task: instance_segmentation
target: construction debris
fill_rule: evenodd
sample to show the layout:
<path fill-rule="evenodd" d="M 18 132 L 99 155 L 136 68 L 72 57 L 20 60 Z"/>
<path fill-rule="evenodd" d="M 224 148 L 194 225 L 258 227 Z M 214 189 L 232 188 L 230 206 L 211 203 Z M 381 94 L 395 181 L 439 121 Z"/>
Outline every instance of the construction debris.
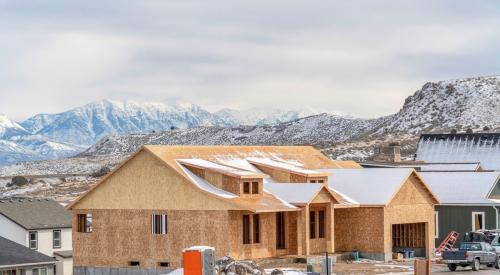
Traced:
<path fill-rule="evenodd" d="M 253 261 L 236 261 L 230 257 L 226 256 L 216 261 L 215 265 L 216 271 L 218 275 L 265 275 L 266 273 L 264 269 L 260 267 Z M 273 275 L 283 274 L 283 272 L 279 273 L 273 271 Z"/>

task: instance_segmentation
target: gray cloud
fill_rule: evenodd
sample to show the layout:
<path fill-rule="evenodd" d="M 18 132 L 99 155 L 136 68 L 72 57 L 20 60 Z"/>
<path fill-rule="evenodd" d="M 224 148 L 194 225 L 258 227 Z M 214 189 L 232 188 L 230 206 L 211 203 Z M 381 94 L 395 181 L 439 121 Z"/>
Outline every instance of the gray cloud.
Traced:
<path fill-rule="evenodd" d="M 8 1 L 0 2 L 0 111 L 19 120 L 39 112 L 55 112 L 104 98 L 150 101 L 181 101 L 194 103 L 213 110 L 224 107 L 242 108 L 259 107 L 299 108 L 306 106 L 364 117 L 371 117 L 396 112 L 405 98 L 426 82 L 467 76 L 497 74 L 500 66 L 500 59 L 496 58 L 500 51 L 500 5 L 493 1 L 160 1 Z"/>

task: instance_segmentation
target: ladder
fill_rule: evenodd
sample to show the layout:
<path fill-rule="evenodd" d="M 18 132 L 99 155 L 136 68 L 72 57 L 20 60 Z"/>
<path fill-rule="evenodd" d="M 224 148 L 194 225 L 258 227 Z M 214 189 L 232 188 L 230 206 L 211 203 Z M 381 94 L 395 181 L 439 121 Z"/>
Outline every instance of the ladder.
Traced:
<path fill-rule="evenodd" d="M 436 250 L 436 252 L 439 252 L 451 250 L 458 239 L 459 235 L 460 235 L 459 233 L 455 231 L 451 231 L 444 240 L 439 246 Z"/>

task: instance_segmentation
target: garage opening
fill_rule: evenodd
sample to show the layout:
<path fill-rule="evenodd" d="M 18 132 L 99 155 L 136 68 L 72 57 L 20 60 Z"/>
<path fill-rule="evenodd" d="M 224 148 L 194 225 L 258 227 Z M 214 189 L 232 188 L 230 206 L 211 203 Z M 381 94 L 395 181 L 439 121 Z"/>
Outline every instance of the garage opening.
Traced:
<path fill-rule="evenodd" d="M 413 251 L 415 257 L 426 257 L 426 228 L 425 223 L 410 223 L 408 224 L 392 224 L 392 251 L 395 252 Z"/>

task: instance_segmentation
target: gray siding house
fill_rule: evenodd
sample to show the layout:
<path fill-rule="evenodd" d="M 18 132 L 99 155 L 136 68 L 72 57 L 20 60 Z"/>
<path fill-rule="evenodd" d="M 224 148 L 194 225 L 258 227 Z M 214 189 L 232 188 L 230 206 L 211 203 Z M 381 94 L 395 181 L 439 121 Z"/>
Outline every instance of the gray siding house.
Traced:
<path fill-rule="evenodd" d="M 466 232 L 488 229 L 494 229 L 499 228 L 499 224 L 500 200 L 495 200 L 492 194 L 495 190 L 500 190 L 500 172 L 421 172 L 419 173 L 431 188 L 438 198 L 440 202 L 436 207 L 435 217 L 436 219 L 436 248 L 444 240 L 451 231 L 456 231 L 460 233 L 460 241 Z"/>

